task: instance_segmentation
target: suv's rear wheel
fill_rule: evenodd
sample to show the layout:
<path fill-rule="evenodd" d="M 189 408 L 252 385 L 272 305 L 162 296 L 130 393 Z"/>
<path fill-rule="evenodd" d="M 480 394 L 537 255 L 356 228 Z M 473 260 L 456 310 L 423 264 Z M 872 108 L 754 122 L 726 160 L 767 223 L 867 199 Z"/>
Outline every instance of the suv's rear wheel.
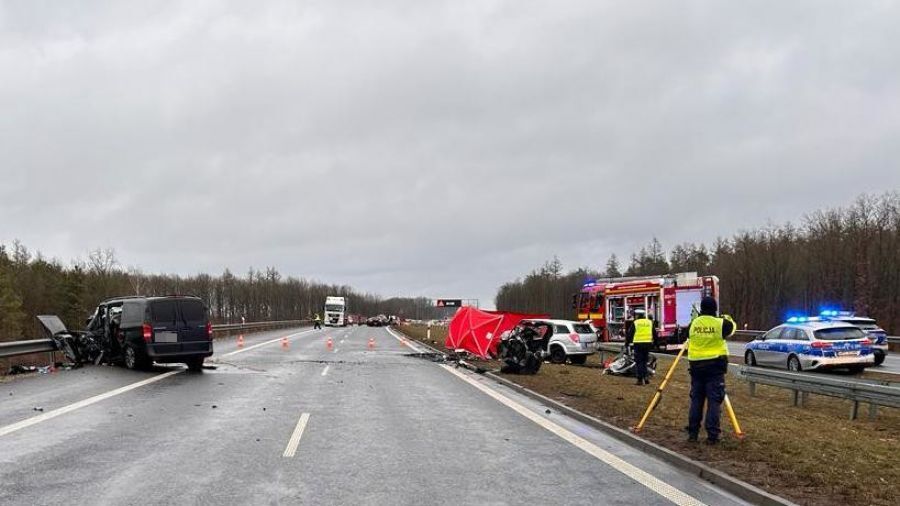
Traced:
<path fill-rule="evenodd" d="M 186 360 L 186 364 L 189 371 L 196 372 L 202 372 L 203 368 L 204 357 L 192 357 Z"/>
<path fill-rule="evenodd" d="M 130 370 L 138 370 L 147 369 L 149 366 L 149 362 L 132 344 L 127 344 L 124 349 L 123 356 L 123 363 L 126 368 Z"/>
<path fill-rule="evenodd" d="M 550 361 L 555 364 L 560 364 L 565 363 L 567 356 L 565 351 L 560 345 L 555 345 L 551 347 L 550 356 Z"/>
<path fill-rule="evenodd" d="M 587 355 L 573 355 L 569 357 L 570 360 L 573 365 L 583 365 L 585 364 L 587 359 Z"/>

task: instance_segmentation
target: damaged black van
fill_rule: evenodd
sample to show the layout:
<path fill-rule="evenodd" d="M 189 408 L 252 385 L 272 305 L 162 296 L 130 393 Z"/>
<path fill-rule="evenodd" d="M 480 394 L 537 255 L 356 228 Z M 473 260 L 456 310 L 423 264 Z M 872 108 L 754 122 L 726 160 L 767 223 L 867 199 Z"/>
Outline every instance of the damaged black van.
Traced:
<path fill-rule="evenodd" d="M 97 337 L 110 360 L 119 361 L 128 369 L 147 369 L 155 362 L 166 363 L 185 363 L 191 371 L 202 371 L 204 359 L 213 354 L 212 329 L 206 306 L 200 298 L 191 296 L 167 296 L 151 297 L 137 296 L 110 299 L 100 303 L 88 321 L 87 331 Z"/>

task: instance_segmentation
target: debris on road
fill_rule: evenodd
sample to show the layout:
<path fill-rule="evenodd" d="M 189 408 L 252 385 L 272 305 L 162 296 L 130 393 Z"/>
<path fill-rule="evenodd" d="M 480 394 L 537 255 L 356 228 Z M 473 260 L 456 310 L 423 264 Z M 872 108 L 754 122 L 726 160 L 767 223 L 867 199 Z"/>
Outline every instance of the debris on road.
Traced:
<path fill-rule="evenodd" d="M 16 365 L 12 365 L 8 371 L 8 375 L 25 374 L 30 373 L 39 371 L 38 370 L 37 366 Z"/>

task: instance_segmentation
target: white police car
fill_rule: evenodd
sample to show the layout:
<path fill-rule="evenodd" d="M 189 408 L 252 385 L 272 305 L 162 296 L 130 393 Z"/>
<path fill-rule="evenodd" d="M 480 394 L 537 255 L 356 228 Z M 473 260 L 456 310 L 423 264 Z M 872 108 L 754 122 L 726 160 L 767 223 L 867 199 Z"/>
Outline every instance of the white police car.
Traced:
<path fill-rule="evenodd" d="M 861 372 L 865 367 L 874 365 L 874 355 L 871 341 L 863 330 L 852 324 L 821 317 L 791 317 L 783 324 L 776 327 L 746 345 L 744 357 L 746 365 L 785 368 L 792 371 L 815 370 L 834 368 L 847 368 L 854 372 Z"/>
<path fill-rule="evenodd" d="M 862 316 L 856 316 L 854 312 L 839 311 L 833 310 L 831 311 L 823 311 L 822 315 L 828 317 L 833 320 L 848 323 L 856 326 L 865 332 L 871 341 L 874 355 L 874 366 L 880 365 L 884 362 L 888 349 L 887 333 L 884 329 L 880 328 L 874 319 Z"/>

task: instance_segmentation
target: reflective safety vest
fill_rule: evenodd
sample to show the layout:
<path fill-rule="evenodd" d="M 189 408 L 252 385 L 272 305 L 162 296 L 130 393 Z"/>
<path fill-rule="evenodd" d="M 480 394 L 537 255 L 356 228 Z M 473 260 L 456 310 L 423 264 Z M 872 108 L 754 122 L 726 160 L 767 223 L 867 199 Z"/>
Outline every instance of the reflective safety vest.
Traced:
<path fill-rule="evenodd" d="M 634 319 L 635 331 L 633 339 L 633 344 L 652 343 L 653 341 L 653 336 L 652 332 L 653 328 L 653 322 L 647 318 Z"/>
<path fill-rule="evenodd" d="M 694 319 L 690 326 L 688 348 L 687 352 L 689 361 L 714 359 L 715 358 L 728 356 L 728 350 L 726 342 L 723 335 L 723 319 L 717 317 L 706 315 L 701 315 Z"/>

